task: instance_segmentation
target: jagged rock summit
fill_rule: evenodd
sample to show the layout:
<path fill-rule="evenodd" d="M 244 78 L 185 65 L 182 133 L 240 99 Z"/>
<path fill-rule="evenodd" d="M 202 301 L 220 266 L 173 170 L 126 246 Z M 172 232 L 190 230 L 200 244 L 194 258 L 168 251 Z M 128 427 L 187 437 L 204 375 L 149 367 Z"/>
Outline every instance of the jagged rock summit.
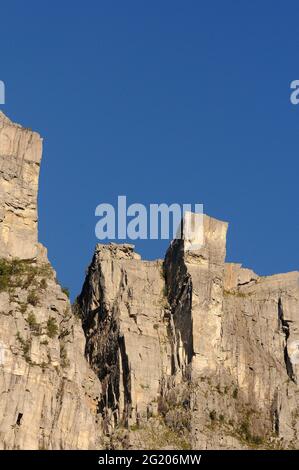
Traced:
<path fill-rule="evenodd" d="M 262 277 L 238 264 L 225 263 L 227 223 L 203 215 L 203 234 L 172 242 L 163 260 L 143 261 L 131 245 L 97 244 L 82 290 L 72 310 L 66 294 L 60 287 L 44 250 L 38 243 L 36 202 L 42 139 L 37 134 L 16 125 L 0 113 L 0 394 L 0 449 L 76 449 L 99 448 L 196 449 L 299 448 L 299 422 L 298 389 L 299 339 L 299 272 Z M 190 220 L 198 217 L 189 213 Z"/>

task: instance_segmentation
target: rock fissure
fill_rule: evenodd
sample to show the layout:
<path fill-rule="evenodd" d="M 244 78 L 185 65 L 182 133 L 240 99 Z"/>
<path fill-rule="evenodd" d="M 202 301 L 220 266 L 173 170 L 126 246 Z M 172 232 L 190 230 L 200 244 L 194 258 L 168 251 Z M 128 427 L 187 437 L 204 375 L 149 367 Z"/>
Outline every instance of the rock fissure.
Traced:
<path fill-rule="evenodd" d="M 288 340 L 290 336 L 290 321 L 285 320 L 284 315 L 281 298 L 279 296 L 278 303 L 278 313 L 279 325 L 282 331 L 285 336 L 284 355 L 284 360 L 288 377 L 294 382 L 296 383 L 296 376 L 295 376 L 291 360 L 289 356 L 288 349 Z"/>

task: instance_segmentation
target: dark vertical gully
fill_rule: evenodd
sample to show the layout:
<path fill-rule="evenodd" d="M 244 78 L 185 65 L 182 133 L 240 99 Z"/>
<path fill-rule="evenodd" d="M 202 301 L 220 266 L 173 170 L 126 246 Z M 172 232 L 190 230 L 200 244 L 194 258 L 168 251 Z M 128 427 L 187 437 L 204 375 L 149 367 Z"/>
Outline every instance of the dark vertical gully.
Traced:
<path fill-rule="evenodd" d="M 296 377 L 294 373 L 293 367 L 288 353 L 288 341 L 290 334 L 290 332 L 289 321 L 285 320 L 281 298 L 279 298 L 278 301 L 278 325 L 279 329 L 281 329 L 285 336 L 284 356 L 284 360 L 288 377 L 295 383 L 296 383 Z"/>

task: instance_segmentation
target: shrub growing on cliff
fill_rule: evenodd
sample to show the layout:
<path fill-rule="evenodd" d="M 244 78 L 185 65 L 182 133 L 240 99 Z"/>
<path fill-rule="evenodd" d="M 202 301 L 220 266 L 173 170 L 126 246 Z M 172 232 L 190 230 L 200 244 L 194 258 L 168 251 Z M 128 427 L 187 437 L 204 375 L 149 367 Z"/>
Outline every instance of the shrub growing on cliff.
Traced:
<path fill-rule="evenodd" d="M 32 312 L 28 314 L 27 321 L 27 322 L 31 331 L 37 334 L 40 332 L 40 326 L 37 321 L 36 318 L 35 314 Z"/>
<path fill-rule="evenodd" d="M 31 291 L 31 293 L 30 291 L 27 297 L 27 301 L 30 305 L 35 306 L 37 306 L 39 301 L 39 298 L 35 291 Z"/>
<path fill-rule="evenodd" d="M 18 331 L 16 335 L 16 337 L 20 344 L 22 349 L 25 360 L 29 363 L 31 362 L 30 355 L 31 340 L 29 339 L 25 340 L 21 335 L 19 331 Z"/>
<path fill-rule="evenodd" d="M 58 333 L 58 326 L 55 318 L 54 317 L 50 317 L 47 322 L 47 334 L 50 338 L 54 338 Z"/>
<path fill-rule="evenodd" d="M 1 259 L 0 262 L 0 292 L 3 291 L 7 290 L 9 286 L 9 281 L 11 274 L 11 265 L 7 260 Z"/>
<path fill-rule="evenodd" d="M 26 260 L 14 259 L 12 260 L 0 259 L 0 292 L 5 290 L 6 291 L 13 288 L 20 287 L 27 288 L 32 285 L 37 285 L 36 280 L 37 276 L 49 277 L 52 275 L 52 271 L 50 265 L 48 264 L 37 265 L 33 260 Z"/>

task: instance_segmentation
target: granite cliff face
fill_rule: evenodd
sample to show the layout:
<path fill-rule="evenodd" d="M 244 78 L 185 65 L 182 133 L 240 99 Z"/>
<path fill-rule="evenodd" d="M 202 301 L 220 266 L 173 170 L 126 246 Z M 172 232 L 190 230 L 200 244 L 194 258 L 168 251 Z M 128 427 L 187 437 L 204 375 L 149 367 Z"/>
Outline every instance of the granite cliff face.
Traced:
<path fill-rule="evenodd" d="M 191 251 L 190 240 L 173 240 L 163 260 L 143 261 L 131 245 L 97 245 L 82 291 L 72 309 L 66 294 L 57 283 L 55 274 L 47 259 L 46 250 L 38 243 L 36 202 L 42 139 L 37 134 L 12 123 L 0 112 L 0 394 L 0 449 L 53 449 L 132 448 L 172 449 L 209 448 L 239 449 L 248 448 L 298 448 L 299 416 L 298 398 L 299 348 L 299 272 L 262 277 L 238 264 L 225 263 L 227 223 L 203 216 L 203 245 Z"/>
<path fill-rule="evenodd" d="M 237 264 L 225 263 L 226 223 L 204 216 L 204 243 L 201 249 L 191 251 L 184 240 L 173 240 L 164 261 L 143 262 L 130 245 L 97 245 L 82 292 L 78 299 L 86 340 L 86 357 L 99 378 L 103 387 L 100 410 L 105 424 L 105 432 L 111 436 L 112 446 L 124 446 L 157 448 L 298 448 L 298 408 L 299 282 L 299 272 L 261 277 Z M 120 427 L 126 427 L 128 431 L 119 435 Z"/>
<path fill-rule="evenodd" d="M 27 259 L 37 257 L 37 201 L 38 181 L 42 149 L 42 140 L 37 133 L 13 123 L 0 111 L 0 241 L 0 257 L 11 258 L 16 257 Z"/>
<path fill-rule="evenodd" d="M 46 251 L 37 241 L 37 196 L 38 178 L 41 153 L 41 140 L 39 135 L 14 124 L 0 112 L 0 395 L 0 449 L 84 449 L 98 447 L 99 426 L 97 405 L 101 390 L 100 384 L 84 358 L 84 337 L 79 319 L 72 314 L 69 299 L 57 282 L 55 272 L 48 262 Z"/>

